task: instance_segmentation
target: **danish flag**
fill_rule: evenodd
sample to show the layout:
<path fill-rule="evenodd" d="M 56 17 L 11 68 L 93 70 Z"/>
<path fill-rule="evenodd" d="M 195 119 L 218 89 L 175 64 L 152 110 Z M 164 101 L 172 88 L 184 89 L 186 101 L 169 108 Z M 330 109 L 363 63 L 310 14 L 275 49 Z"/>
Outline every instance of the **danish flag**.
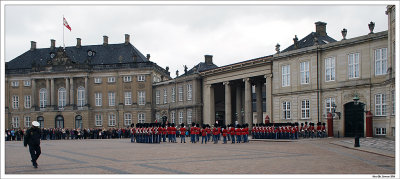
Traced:
<path fill-rule="evenodd" d="M 71 31 L 71 28 L 67 22 L 65 18 L 63 18 L 63 23 L 65 27 Z"/>

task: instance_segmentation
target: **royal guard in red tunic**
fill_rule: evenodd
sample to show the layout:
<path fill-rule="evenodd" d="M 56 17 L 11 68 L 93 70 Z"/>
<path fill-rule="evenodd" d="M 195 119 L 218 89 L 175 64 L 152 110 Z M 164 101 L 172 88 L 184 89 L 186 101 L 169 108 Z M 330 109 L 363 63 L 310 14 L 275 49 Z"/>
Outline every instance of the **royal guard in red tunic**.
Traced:
<path fill-rule="evenodd" d="M 223 140 L 223 144 L 227 144 L 227 139 L 228 129 L 227 131 L 226 126 L 223 126 L 222 132 Z"/>
<path fill-rule="evenodd" d="M 258 138 L 254 135 L 256 135 L 256 130 L 257 124 L 253 124 L 253 127 L 251 131 L 252 135 L 252 139 Z"/>
<path fill-rule="evenodd" d="M 196 138 L 196 142 L 200 142 L 199 141 L 200 136 L 199 138 L 200 135 L 200 129 L 201 131 L 200 126 L 199 124 L 196 124 L 195 132 Z"/>
<path fill-rule="evenodd" d="M 241 141 L 242 136 L 241 135 L 241 125 L 238 124 L 236 129 L 235 130 L 236 139 L 237 139 L 236 143 L 240 143 Z"/>
<path fill-rule="evenodd" d="M 195 127 L 195 123 L 193 121 L 192 126 L 190 129 L 191 143 L 195 143 L 196 142 L 195 139 L 195 132 L 196 134 L 195 129 L 196 131 Z"/>
<path fill-rule="evenodd" d="M 319 121 L 317 124 L 317 130 L 316 128 L 317 132 L 317 137 L 321 137 L 322 132 L 321 129 L 321 124 Z"/>
<path fill-rule="evenodd" d="M 236 143 L 235 142 L 235 130 L 234 126 L 232 126 L 229 132 L 230 132 L 230 134 L 232 138 L 232 144 Z"/>
<path fill-rule="evenodd" d="M 173 141 L 173 143 L 177 143 L 176 140 L 176 132 L 177 130 L 174 123 L 172 123 L 171 130 L 172 137 Z"/>
<path fill-rule="evenodd" d="M 321 128 L 322 134 L 322 138 L 326 137 L 326 130 L 325 123 L 323 123 Z"/>
<path fill-rule="evenodd" d="M 186 129 L 184 125 L 184 123 L 182 123 L 180 129 L 179 128 L 180 133 L 181 141 L 182 144 L 182 140 L 185 144 L 186 142 L 185 143 L 186 133 Z"/>
<path fill-rule="evenodd" d="M 307 123 L 308 125 L 308 122 L 305 122 L 305 125 L 303 127 L 304 133 L 304 137 L 309 137 L 308 127 Z"/>
<path fill-rule="evenodd" d="M 218 123 L 217 129 L 218 133 L 217 131 L 217 140 L 220 140 L 221 131 L 221 127 Z"/>
<path fill-rule="evenodd" d="M 314 127 L 314 123 L 311 123 L 309 126 L 309 132 L 312 138 L 314 137 L 314 132 L 315 128 Z"/>
<path fill-rule="evenodd" d="M 218 130 L 214 125 L 212 131 L 214 144 L 217 144 L 218 142 L 217 136 L 218 134 Z"/>
<path fill-rule="evenodd" d="M 207 141 L 207 132 L 206 125 L 203 124 L 202 127 L 201 131 L 199 132 L 201 132 L 202 140 L 201 144 L 203 144 L 204 141 L 206 145 Z"/>
<path fill-rule="evenodd" d="M 279 127 L 277 126 L 276 125 L 274 131 L 275 135 L 275 139 L 278 139 L 279 137 Z"/>

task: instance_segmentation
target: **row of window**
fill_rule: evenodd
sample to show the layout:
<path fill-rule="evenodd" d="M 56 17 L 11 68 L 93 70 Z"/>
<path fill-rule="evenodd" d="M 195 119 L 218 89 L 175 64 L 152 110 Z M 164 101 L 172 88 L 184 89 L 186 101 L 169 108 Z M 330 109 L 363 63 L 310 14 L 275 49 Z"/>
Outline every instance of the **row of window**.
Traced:
<path fill-rule="evenodd" d="M 387 74 L 387 48 L 382 48 L 380 49 L 376 49 L 374 58 L 375 60 L 375 76 L 383 75 Z M 347 54 L 348 60 L 348 79 L 360 78 L 360 54 L 358 53 Z M 336 66 L 335 68 L 336 61 L 335 57 L 330 57 L 325 59 L 325 82 L 335 81 L 336 76 L 335 72 Z M 309 62 L 305 61 L 300 63 L 300 84 L 309 84 L 310 73 L 309 66 Z M 290 86 L 290 65 L 283 65 L 282 68 L 282 87 Z"/>
<path fill-rule="evenodd" d="M 124 113 L 124 126 L 130 126 L 132 123 L 132 114 L 130 113 Z M 115 126 L 116 124 L 116 114 L 112 113 L 110 114 L 108 114 L 108 126 Z M 101 114 L 95 114 L 95 126 L 103 126 L 103 115 Z M 143 113 L 139 112 L 138 115 L 137 120 L 138 118 L 138 123 L 145 123 L 146 121 L 145 113 Z"/>
<path fill-rule="evenodd" d="M 144 82 L 145 80 L 145 75 L 138 75 L 137 77 L 137 81 L 140 82 Z M 131 82 L 132 80 L 132 76 L 123 76 L 123 81 L 126 82 Z M 114 77 L 108 77 L 107 80 L 108 83 L 114 83 L 116 82 L 116 78 Z M 95 78 L 94 79 L 94 83 L 98 84 L 102 83 L 102 78 L 98 77 L 97 77 Z M 19 81 L 11 81 L 11 86 L 14 87 L 18 87 L 19 85 Z M 31 86 L 31 81 L 29 80 L 25 80 L 24 82 L 24 86 Z"/>
<path fill-rule="evenodd" d="M 13 116 L 12 119 L 12 127 L 14 128 L 18 128 L 20 127 L 19 120 L 19 116 Z M 31 117 L 29 116 L 25 116 L 24 119 L 24 127 L 31 127 Z"/>
<path fill-rule="evenodd" d="M 144 82 L 145 80 L 145 75 L 138 75 L 137 77 L 137 81 L 140 82 Z M 132 76 L 123 76 L 123 81 L 126 82 L 131 82 L 132 80 Z M 100 77 L 95 77 L 94 79 L 94 83 L 97 84 L 103 83 L 102 82 L 102 78 Z M 108 77 L 107 80 L 108 83 L 115 83 L 116 81 L 116 77 Z"/>
<path fill-rule="evenodd" d="M 130 92 L 124 92 L 124 104 L 127 105 L 132 105 L 132 92 L 128 91 Z M 145 91 L 138 91 L 138 105 L 145 105 Z M 115 106 L 115 92 L 108 92 L 108 105 L 111 106 Z M 95 106 L 102 106 L 102 93 L 95 93 Z"/>
<path fill-rule="evenodd" d="M 192 99 L 192 84 L 188 84 L 186 85 L 187 91 L 187 101 L 191 101 Z M 178 101 L 183 101 L 183 92 L 184 94 L 183 86 L 179 86 L 178 89 Z M 167 89 L 163 89 L 163 104 L 167 104 L 168 102 L 168 93 Z M 172 87 L 171 92 L 171 102 L 175 102 L 176 98 L 175 91 L 175 87 Z M 160 104 L 160 99 L 161 97 L 160 90 L 156 90 L 156 104 Z"/>
<path fill-rule="evenodd" d="M 376 94 L 375 97 L 375 116 L 386 116 L 387 114 L 386 94 Z M 307 99 L 301 101 L 301 119 L 310 119 L 310 101 Z M 291 102 L 289 101 L 283 101 L 282 104 L 282 119 L 291 119 Z M 327 98 L 325 101 L 325 107 L 324 114 L 333 113 L 333 107 L 335 103 L 335 98 Z M 395 94 L 393 90 L 392 93 L 392 115 L 395 115 Z"/>
<path fill-rule="evenodd" d="M 186 122 L 186 124 L 190 125 L 192 122 L 192 109 L 187 109 Z M 178 114 L 178 123 L 175 124 L 182 124 L 184 121 L 184 111 L 179 111 Z M 171 114 L 170 117 L 170 121 L 168 122 L 172 123 L 175 123 L 176 119 L 176 111 L 171 111 L 170 114 Z M 156 113 L 156 119 L 160 121 L 162 121 L 162 119 L 159 113 Z"/>

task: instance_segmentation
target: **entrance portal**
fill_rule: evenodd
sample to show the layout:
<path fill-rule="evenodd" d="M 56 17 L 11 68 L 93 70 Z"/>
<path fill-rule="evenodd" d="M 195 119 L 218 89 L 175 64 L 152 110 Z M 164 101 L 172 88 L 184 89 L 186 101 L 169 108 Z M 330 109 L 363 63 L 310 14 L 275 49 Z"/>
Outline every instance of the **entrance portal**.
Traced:
<path fill-rule="evenodd" d="M 345 105 L 345 132 L 345 137 L 356 137 L 354 136 L 364 137 L 364 104 L 360 103 L 356 105 L 355 106 L 354 102 L 350 102 L 346 104 Z"/>

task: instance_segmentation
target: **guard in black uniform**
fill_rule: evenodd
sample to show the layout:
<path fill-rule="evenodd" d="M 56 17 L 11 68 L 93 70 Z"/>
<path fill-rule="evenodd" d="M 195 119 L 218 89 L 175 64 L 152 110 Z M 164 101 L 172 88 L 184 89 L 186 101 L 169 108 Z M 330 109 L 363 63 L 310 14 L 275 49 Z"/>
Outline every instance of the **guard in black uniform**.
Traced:
<path fill-rule="evenodd" d="M 24 138 L 24 145 L 26 148 L 28 144 L 29 146 L 29 150 L 34 168 L 37 168 L 38 164 L 37 165 L 37 160 L 39 157 L 41 153 L 40 142 L 40 137 L 41 133 L 40 128 L 37 128 L 41 125 L 36 121 L 33 121 L 32 124 L 33 126 L 29 129 L 26 132 L 26 134 Z"/>

